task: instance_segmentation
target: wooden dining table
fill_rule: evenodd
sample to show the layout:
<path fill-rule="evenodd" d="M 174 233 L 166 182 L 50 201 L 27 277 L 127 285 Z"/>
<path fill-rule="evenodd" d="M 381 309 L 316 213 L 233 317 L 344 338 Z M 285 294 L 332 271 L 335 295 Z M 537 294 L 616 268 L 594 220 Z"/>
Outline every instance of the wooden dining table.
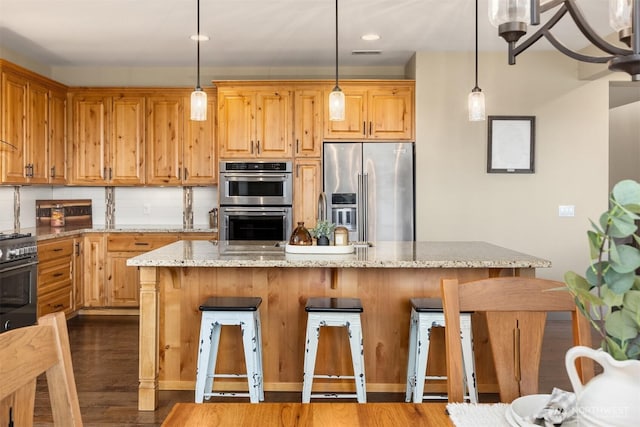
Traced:
<path fill-rule="evenodd" d="M 257 404 L 245 403 L 177 403 L 172 409 L 162 425 L 167 427 L 186 426 L 247 427 L 251 426 L 314 427 L 372 427 L 411 426 L 450 427 L 454 425 L 447 414 L 445 402 L 416 404 L 410 403 L 370 403 L 362 404 L 354 403 L 322 402 L 320 403 L 261 403 Z"/>

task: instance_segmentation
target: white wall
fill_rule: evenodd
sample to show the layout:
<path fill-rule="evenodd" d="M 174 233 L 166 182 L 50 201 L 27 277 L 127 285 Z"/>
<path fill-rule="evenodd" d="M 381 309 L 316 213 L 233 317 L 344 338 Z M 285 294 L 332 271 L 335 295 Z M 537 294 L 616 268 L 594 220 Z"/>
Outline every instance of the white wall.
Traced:
<path fill-rule="evenodd" d="M 526 52 L 518 61 L 518 65 L 508 67 L 506 53 L 481 54 L 479 84 L 485 93 L 488 115 L 536 115 L 535 174 L 486 174 L 487 122 L 468 122 L 466 100 L 474 81 L 473 55 L 469 53 L 417 53 L 416 58 L 416 88 L 417 222 L 417 239 L 422 240 L 482 240 L 551 260 L 554 267 L 539 271 L 539 276 L 561 280 L 566 270 L 584 271 L 589 260 L 586 234 L 590 218 L 597 218 L 607 206 L 608 180 L 608 80 L 580 81 L 576 79 L 576 62 L 555 53 Z M 575 205 L 576 215 L 571 218 L 558 218 L 558 205 Z"/>
<path fill-rule="evenodd" d="M 609 181 L 611 185 L 623 179 L 632 179 L 640 181 L 640 101 L 627 104 L 610 109 L 610 145 L 609 149 L 610 161 Z"/>

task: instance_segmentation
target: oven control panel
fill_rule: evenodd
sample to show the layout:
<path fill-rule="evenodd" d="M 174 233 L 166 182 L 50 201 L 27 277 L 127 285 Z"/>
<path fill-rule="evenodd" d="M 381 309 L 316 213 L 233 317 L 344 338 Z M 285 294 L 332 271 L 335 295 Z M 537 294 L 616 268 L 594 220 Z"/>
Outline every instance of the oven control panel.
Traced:
<path fill-rule="evenodd" d="M 37 245 L 34 237 L 27 235 L 16 235 L 12 238 L 8 238 L 0 239 L 0 263 L 13 261 L 23 259 L 37 258 Z"/>

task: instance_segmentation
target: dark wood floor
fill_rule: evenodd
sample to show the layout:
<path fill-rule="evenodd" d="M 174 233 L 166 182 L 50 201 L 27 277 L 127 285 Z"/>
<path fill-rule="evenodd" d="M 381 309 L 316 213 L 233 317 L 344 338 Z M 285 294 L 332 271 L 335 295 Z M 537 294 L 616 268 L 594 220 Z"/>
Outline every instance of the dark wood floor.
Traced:
<path fill-rule="evenodd" d="M 160 391 L 159 410 L 152 412 L 141 412 L 137 411 L 138 361 L 138 318 L 134 316 L 82 316 L 69 320 L 68 325 L 75 376 L 84 426 L 159 426 L 171 408 L 176 402 L 193 400 L 193 391 Z M 564 354 L 570 345 L 570 321 L 550 320 L 547 325 L 541 366 L 540 393 L 549 393 L 553 386 L 571 390 L 564 366 Z M 52 426 L 52 422 L 45 377 L 38 380 L 35 426 Z M 368 393 L 368 401 L 404 401 L 404 393 Z M 299 401 L 301 393 L 288 393 L 266 392 L 265 401 Z M 481 395 L 481 401 L 494 401 L 495 396 Z"/>

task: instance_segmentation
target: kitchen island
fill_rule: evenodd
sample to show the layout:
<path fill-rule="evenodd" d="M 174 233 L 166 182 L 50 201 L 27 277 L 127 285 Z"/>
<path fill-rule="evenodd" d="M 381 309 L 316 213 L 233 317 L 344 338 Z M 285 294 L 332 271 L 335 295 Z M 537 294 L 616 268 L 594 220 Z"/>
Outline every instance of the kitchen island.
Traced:
<path fill-rule="evenodd" d="M 536 268 L 551 267 L 549 261 L 483 242 L 375 242 L 370 246 L 356 247 L 354 253 L 342 255 L 288 254 L 281 245 L 270 242 L 228 242 L 183 240 L 129 259 L 127 265 L 140 267 L 140 301 L 139 410 L 154 410 L 157 406 L 159 390 L 194 389 L 200 321 L 199 305 L 209 296 L 256 296 L 262 298 L 261 312 L 263 341 L 264 384 L 267 391 L 300 391 L 302 387 L 304 340 L 306 322 L 305 301 L 310 296 L 357 297 L 362 300 L 364 311 L 362 316 L 367 390 L 371 392 L 403 392 L 405 388 L 410 310 L 409 299 L 415 297 L 439 297 L 441 278 L 456 278 L 462 282 L 494 276 L 534 276 Z M 348 339 L 334 327 L 322 331 L 316 369 L 318 373 L 340 373 L 351 372 Z M 474 314 L 473 329 L 476 352 L 478 385 L 481 392 L 497 392 L 484 316 Z M 244 362 L 240 335 L 231 328 L 223 328 L 217 365 L 220 372 L 244 372 Z M 429 371 L 444 372 L 444 352 L 441 337 L 435 336 Z M 315 380 L 314 390 L 353 390 L 353 381 L 325 383 Z M 247 383 L 216 380 L 218 390 L 244 390 Z M 444 391 L 444 384 L 427 385 L 426 390 Z"/>

